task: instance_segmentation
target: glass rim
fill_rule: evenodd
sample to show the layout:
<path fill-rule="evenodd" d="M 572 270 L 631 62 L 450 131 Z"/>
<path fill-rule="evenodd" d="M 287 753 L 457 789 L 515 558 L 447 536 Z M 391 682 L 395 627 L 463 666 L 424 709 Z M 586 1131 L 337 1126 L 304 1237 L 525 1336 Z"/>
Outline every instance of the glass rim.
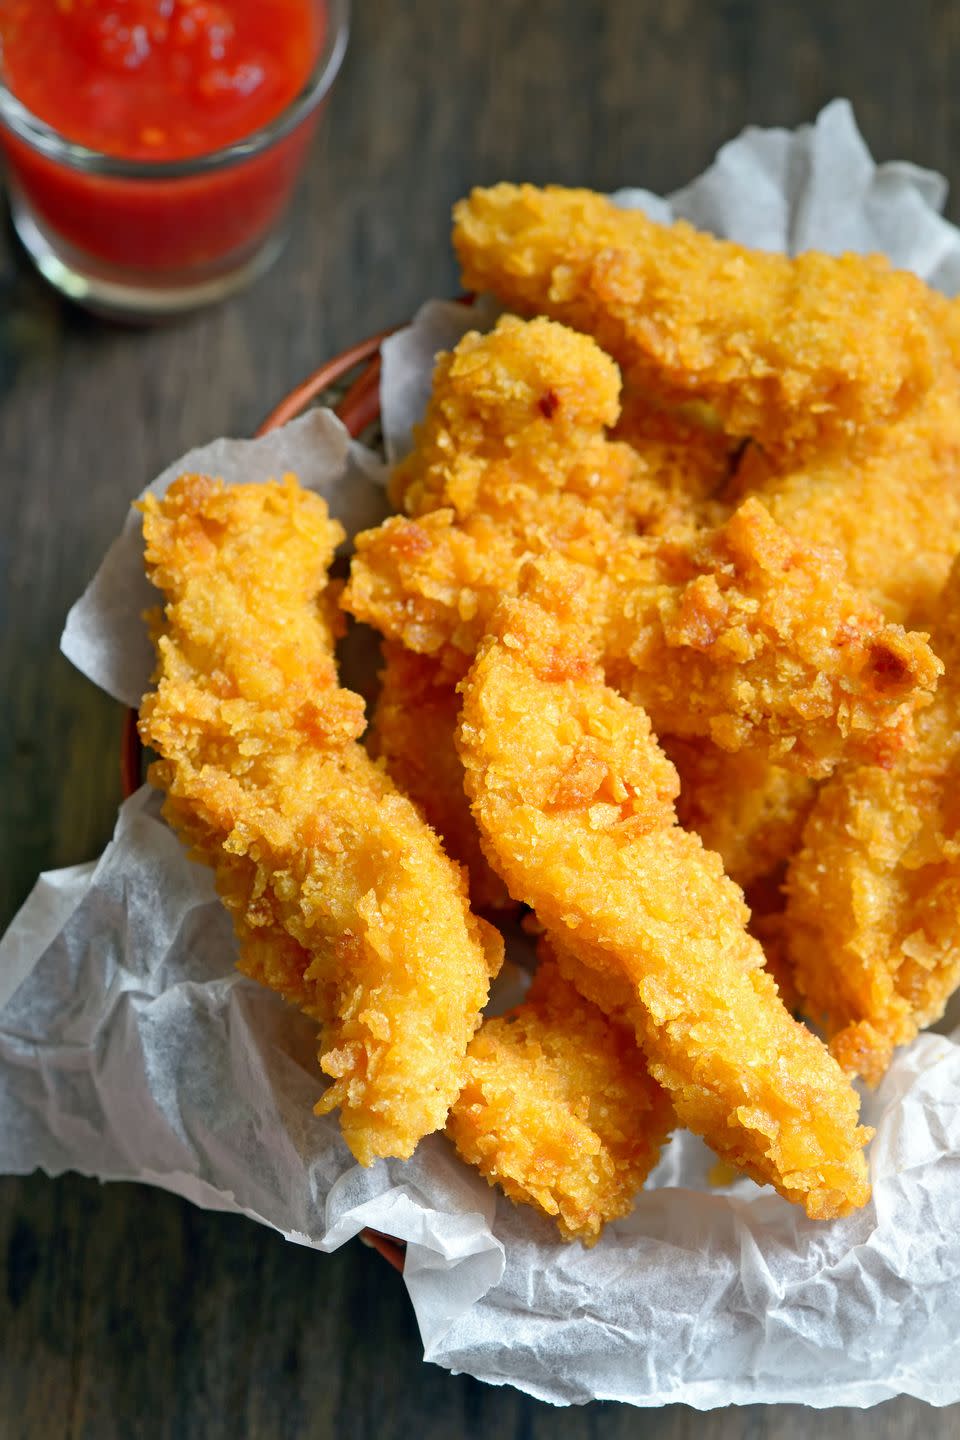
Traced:
<path fill-rule="evenodd" d="M 325 0 L 328 22 L 323 47 L 306 84 L 279 115 L 247 136 L 222 147 L 182 159 L 150 161 L 129 159 L 99 151 L 70 140 L 27 108 L 0 79 L 0 121 L 16 137 L 47 158 L 84 173 L 112 178 L 146 181 L 182 179 L 230 167 L 262 153 L 291 133 L 326 98 L 340 69 L 346 52 L 350 25 L 350 0 Z"/>

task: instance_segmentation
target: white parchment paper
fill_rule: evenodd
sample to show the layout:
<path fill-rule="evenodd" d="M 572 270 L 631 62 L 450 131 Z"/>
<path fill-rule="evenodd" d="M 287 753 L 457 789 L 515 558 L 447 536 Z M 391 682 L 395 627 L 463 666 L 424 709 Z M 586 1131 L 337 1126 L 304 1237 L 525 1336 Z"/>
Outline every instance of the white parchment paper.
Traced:
<path fill-rule="evenodd" d="M 76 1172 L 162 1185 L 204 1207 L 241 1212 L 305 1246 L 330 1251 L 369 1225 L 408 1241 L 405 1275 L 428 1359 L 493 1383 L 509 1383 L 557 1404 L 607 1397 L 649 1406 L 677 1400 L 702 1409 L 747 1401 L 867 1406 L 903 1392 L 940 1405 L 960 1400 L 960 1012 L 900 1054 L 863 1115 L 878 1131 L 869 1151 L 874 1192 L 870 1207 L 843 1221 L 819 1226 L 772 1193 L 743 1180 L 718 1191 L 708 1185 L 709 1151 L 688 1134 L 674 1138 L 630 1219 L 610 1227 L 594 1251 L 560 1243 L 551 1224 L 504 1201 L 461 1164 L 440 1136 L 424 1142 L 413 1161 L 357 1168 L 340 1138 L 335 1120 L 311 1114 L 319 1086 L 312 1025 L 235 971 L 232 933 L 205 870 L 192 864 L 159 817 L 159 800 L 145 787 L 122 807 L 113 841 L 98 863 L 44 875 L 0 945 L 0 1171 Z M 665 201 L 638 190 L 617 198 L 769 249 L 882 250 L 951 294 L 960 288 L 960 233 L 941 218 L 945 182 L 909 164 L 873 165 L 845 102 L 837 102 L 796 133 L 751 130 L 723 149 L 706 175 Z M 381 468 L 323 411 L 261 441 L 216 443 L 179 460 L 150 487 L 160 489 L 184 469 L 212 470 L 237 483 L 290 469 L 326 496 L 351 533 L 384 513 Z M 132 517 L 67 622 L 62 648 L 80 669 L 124 703 L 137 703 L 152 664 L 138 615 L 157 599 L 142 577 L 138 521 Z M 434 351 L 495 312 L 432 303 L 384 349 L 383 412 L 389 454 L 402 454 L 424 403 Z"/>

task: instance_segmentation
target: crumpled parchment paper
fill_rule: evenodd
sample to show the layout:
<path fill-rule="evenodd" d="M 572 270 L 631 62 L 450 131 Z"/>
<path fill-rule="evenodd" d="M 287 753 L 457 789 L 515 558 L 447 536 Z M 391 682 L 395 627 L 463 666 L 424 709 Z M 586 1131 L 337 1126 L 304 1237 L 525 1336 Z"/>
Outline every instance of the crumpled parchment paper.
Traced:
<path fill-rule="evenodd" d="M 192 863 L 159 817 L 159 799 L 145 787 L 122 806 L 114 839 L 98 863 L 43 875 L 0 946 L 0 1171 L 79 1172 L 157 1184 L 208 1208 L 242 1212 L 303 1245 L 330 1251 L 368 1225 L 407 1241 L 405 1276 L 429 1360 L 493 1383 L 509 1383 L 555 1404 L 614 1398 L 647 1407 L 677 1400 L 701 1409 L 748 1401 L 867 1406 L 903 1392 L 942 1406 L 960 1399 L 960 1012 L 900 1054 L 863 1114 L 878 1131 L 869 1151 L 874 1192 L 868 1209 L 826 1226 L 744 1179 L 718 1190 L 707 1183 L 711 1155 L 694 1136 L 675 1136 L 630 1218 L 610 1227 L 594 1250 L 560 1243 L 550 1222 L 504 1201 L 457 1160 L 441 1136 L 424 1141 L 413 1161 L 359 1169 L 339 1137 L 336 1120 L 311 1114 L 320 1085 L 311 1024 L 233 970 L 233 938 L 206 871 Z M 946 195 L 942 178 L 907 164 L 874 165 L 844 101 L 796 132 L 750 130 L 723 150 L 705 175 L 667 200 L 630 190 L 617 198 L 770 249 L 882 250 L 951 294 L 960 288 L 960 234 L 938 214 Z M 185 468 L 211 470 L 237 482 L 293 469 L 328 498 L 351 533 L 383 513 L 382 469 L 320 411 L 261 441 L 215 443 L 176 462 L 151 488 L 161 488 Z M 142 578 L 138 521 L 133 516 L 68 619 L 62 649 L 80 669 L 124 703 L 137 703 L 152 667 L 139 616 L 157 598 Z M 383 388 L 388 454 L 402 454 L 427 393 L 434 350 L 495 313 L 433 302 L 385 348 Z"/>

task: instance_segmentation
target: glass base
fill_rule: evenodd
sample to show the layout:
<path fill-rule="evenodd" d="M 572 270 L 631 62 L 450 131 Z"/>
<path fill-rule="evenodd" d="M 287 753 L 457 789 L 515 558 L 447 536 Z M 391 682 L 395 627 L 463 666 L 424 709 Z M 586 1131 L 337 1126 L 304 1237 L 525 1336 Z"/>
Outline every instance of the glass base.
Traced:
<path fill-rule="evenodd" d="M 169 275 L 118 271 L 115 267 L 101 266 L 94 258 L 83 255 L 43 230 L 21 192 L 11 185 L 10 204 L 13 225 L 23 247 L 42 276 L 59 292 L 85 309 L 109 318 L 145 323 L 170 319 L 224 300 L 248 286 L 274 264 L 284 248 L 288 233 L 285 226 L 269 234 L 256 248 L 205 266 L 196 272 Z"/>

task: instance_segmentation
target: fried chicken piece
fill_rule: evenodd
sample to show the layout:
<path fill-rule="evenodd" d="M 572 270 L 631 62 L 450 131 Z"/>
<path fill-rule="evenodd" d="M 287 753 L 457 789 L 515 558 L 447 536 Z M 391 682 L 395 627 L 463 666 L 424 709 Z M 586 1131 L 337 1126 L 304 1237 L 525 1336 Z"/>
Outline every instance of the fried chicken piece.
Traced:
<path fill-rule="evenodd" d="M 932 615 L 955 555 L 960 551 L 960 372 L 953 361 L 945 365 L 935 387 L 918 408 L 897 424 L 873 429 L 849 449 L 812 457 L 803 466 L 782 466 L 754 446 L 746 450 L 728 496 L 736 504 L 747 494 L 757 494 L 774 518 L 802 542 L 834 545 L 844 556 L 849 582 L 869 596 L 890 620 L 922 624 Z"/>
<path fill-rule="evenodd" d="M 147 572 L 167 598 L 165 618 L 156 625 L 156 690 L 144 697 L 140 734 L 160 755 L 150 778 L 168 793 L 164 813 L 198 858 L 211 866 L 241 941 L 241 967 L 303 1007 L 323 1024 L 320 1067 L 335 1080 L 318 1105 L 321 1114 L 340 1106 L 343 1136 L 361 1164 L 382 1156 L 409 1156 L 421 1136 L 441 1128 L 461 1085 L 464 1057 L 503 951 L 499 935 L 469 913 L 464 879 L 418 813 L 356 741 L 364 727 L 363 702 L 338 686 L 325 591 L 327 567 L 342 533 L 321 500 L 293 480 L 226 488 L 218 481 L 185 475 L 162 498 L 143 501 Z"/>
<path fill-rule="evenodd" d="M 673 417 L 658 413 L 636 396 L 620 426 L 629 444 L 609 441 L 605 433 L 620 417 L 620 377 L 616 366 L 590 338 L 541 318 L 526 322 L 504 315 L 490 334 L 467 333 L 451 353 L 438 356 L 429 408 L 412 452 L 395 470 L 390 483 L 393 502 L 413 519 L 441 508 L 452 508 L 459 522 L 482 512 L 509 530 L 523 548 L 531 530 L 550 525 L 550 509 L 562 496 L 567 510 L 573 498 L 598 511 L 614 525 L 631 533 L 697 519 L 699 506 L 728 480 L 733 469 L 730 441 Z"/>
<path fill-rule="evenodd" d="M 490 868 L 482 852 L 477 828 L 464 791 L 463 767 L 455 743 L 460 707 L 456 687 L 441 680 L 435 662 L 391 644 L 384 644 L 380 691 L 371 720 L 368 749 L 385 763 L 388 774 L 400 790 L 418 805 L 429 825 L 438 833 L 448 854 L 467 869 L 472 905 L 479 910 L 511 910 L 517 908 L 497 875 Z"/>
<path fill-rule="evenodd" d="M 447 1132 L 460 1155 L 516 1203 L 529 1204 L 555 1219 L 563 1237 L 594 1245 L 605 1223 L 628 1214 L 676 1119 L 664 1091 L 650 1077 L 631 1028 L 612 1021 L 561 976 L 547 945 L 540 945 L 543 956 L 525 1002 L 501 1017 L 486 1019 L 468 1049 L 466 1083 L 448 1118 Z"/>
<path fill-rule="evenodd" d="M 680 825 L 697 833 L 707 849 L 719 853 L 726 873 L 744 889 L 782 866 L 800 846 L 803 827 L 815 799 L 817 785 L 805 775 L 770 762 L 764 755 L 748 749 L 732 755 L 706 740 L 686 740 L 662 734 L 658 739 L 679 774 L 681 789 L 676 808 Z"/>
<path fill-rule="evenodd" d="M 415 429 L 415 448 L 394 470 L 390 484 L 391 499 L 412 518 L 449 506 L 461 520 L 478 511 L 508 510 L 516 490 L 543 497 L 563 490 L 621 519 L 625 514 L 625 495 L 637 462 L 627 445 L 609 443 L 605 431 L 620 417 L 620 376 L 616 365 L 590 338 L 541 318 L 526 322 L 504 315 L 490 333 L 467 332 L 452 351 L 437 356 L 429 406 L 423 423 Z"/>
<path fill-rule="evenodd" d="M 873 1085 L 882 1077 L 895 1049 L 942 1016 L 948 999 L 960 983 L 960 575 L 959 560 L 952 569 L 933 630 L 947 670 L 933 703 L 918 719 L 916 749 L 899 757 L 889 769 L 868 766 L 843 771 L 823 788 L 804 831 L 803 846 L 788 871 L 788 925 L 797 983 L 806 1013 L 826 1027 L 832 1049 L 843 1067 Z"/>
<path fill-rule="evenodd" d="M 575 577 L 558 561 L 529 568 L 524 597 L 504 603 L 466 681 L 459 743 L 474 809 L 489 858 L 514 894 L 532 906 L 553 937 L 594 973 L 592 1001 L 629 1019 L 648 1058 L 650 1073 L 669 1094 L 680 1121 L 705 1137 L 720 1156 L 804 1207 L 811 1218 L 834 1218 L 867 1203 L 869 1188 L 862 1149 L 870 1133 L 857 1125 L 859 1098 L 823 1044 L 787 1013 L 763 964 L 762 950 L 746 929 L 747 913 L 740 890 L 724 875 L 719 857 L 704 850 L 698 837 L 677 827 L 673 803 L 679 788 L 676 773 L 656 743 L 647 716 L 609 688 L 586 647 L 591 631 L 577 599 Z"/>
<path fill-rule="evenodd" d="M 475 191 L 455 207 L 453 239 L 467 288 L 491 291 L 520 313 L 542 313 L 592 335 L 622 367 L 626 381 L 671 407 L 695 401 L 707 405 L 728 435 L 754 439 L 770 451 L 787 452 L 845 440 L 861 426 L 898 419 L 930 390 L 944 347 L 938 321 L 947 305 L 912 274 L 893 270 L 881 256 L 803 254 L 795 258 L 748 249 L 698 232 L 681 220 L 667 227 L 590 191 L 500 184 Z"/>
<path fill-rule="evenodd" d="M 810 776 L 827 775 L 843 753 L 884 761 L 910 738 L 913 710 L 927 701 L 941 668 L 922 636 L 885 623 L 880 613 L 845 583 L 838 553 L 798 543 L 772 521 L 760 503 L 749 499 L 722 527 L 688 538 L 624 536 L 586 509 L 565 536 L 551 530 L 522 554 L 504 529 L 485 516 L 473 516 L 459 526 L 450 510 L 436 511 L 415 522 L 394 516 L 378 529 L 360 534 L 343 604 L 356 616 L 413 651 L 434 656 L 449 677 L 461 676 L 486 632 L 502 595 L 515 593 L 526 557 L 556 553 L 574 562 L 608 680 L 627 697 L 646 708 L 658 733 L 706 737 L 727 751 L 753 748 Z"/>
<path fill-rule="evenodd" d="M 358 533 L 343 605 L 348 612 L 411 651 L 437 659 L 441 674 L 454 684 L 465 674 L 502 595 L 515 593 L 525 559 L 532 555 L 560 553 L 599 572 L 607 556 L 616 551 L 624 535 L 596 511 L 565 495 L 553 507 L 541 506 L 538 522 L 519 534 L 487 513 L 474 513 L 461 523 L 450 508 L 433 511 L 415 520 L 393 515 L 374 529 Z M 655 552 L 647 541 L 636 548 L 637 565 L 646 563 L 645 578 L 657 575 Z"/>
<path fill-rule="evenodd" d="M 392 496 L 410 518 L 395 517 L 362 536 L 344 604 L 392 639 L 421 654 L 436 655 L 448 680 L 461 679 L 502 590 L 513 588 L 525 555 L 558 551 L 589 558 L 606 552 L 621 533 L 635 530 L 630 493 L 640 463 L 628 445 L 610 443 L 604 430 L 618 418 L 620 381 L 616 366 L 591 339 L 542 319 L 526 323 L 504 316 L 491 334 L 467 334 L 452 353 L 438 358 L 430 404 L 411 455 L 393 472 Z"/>

